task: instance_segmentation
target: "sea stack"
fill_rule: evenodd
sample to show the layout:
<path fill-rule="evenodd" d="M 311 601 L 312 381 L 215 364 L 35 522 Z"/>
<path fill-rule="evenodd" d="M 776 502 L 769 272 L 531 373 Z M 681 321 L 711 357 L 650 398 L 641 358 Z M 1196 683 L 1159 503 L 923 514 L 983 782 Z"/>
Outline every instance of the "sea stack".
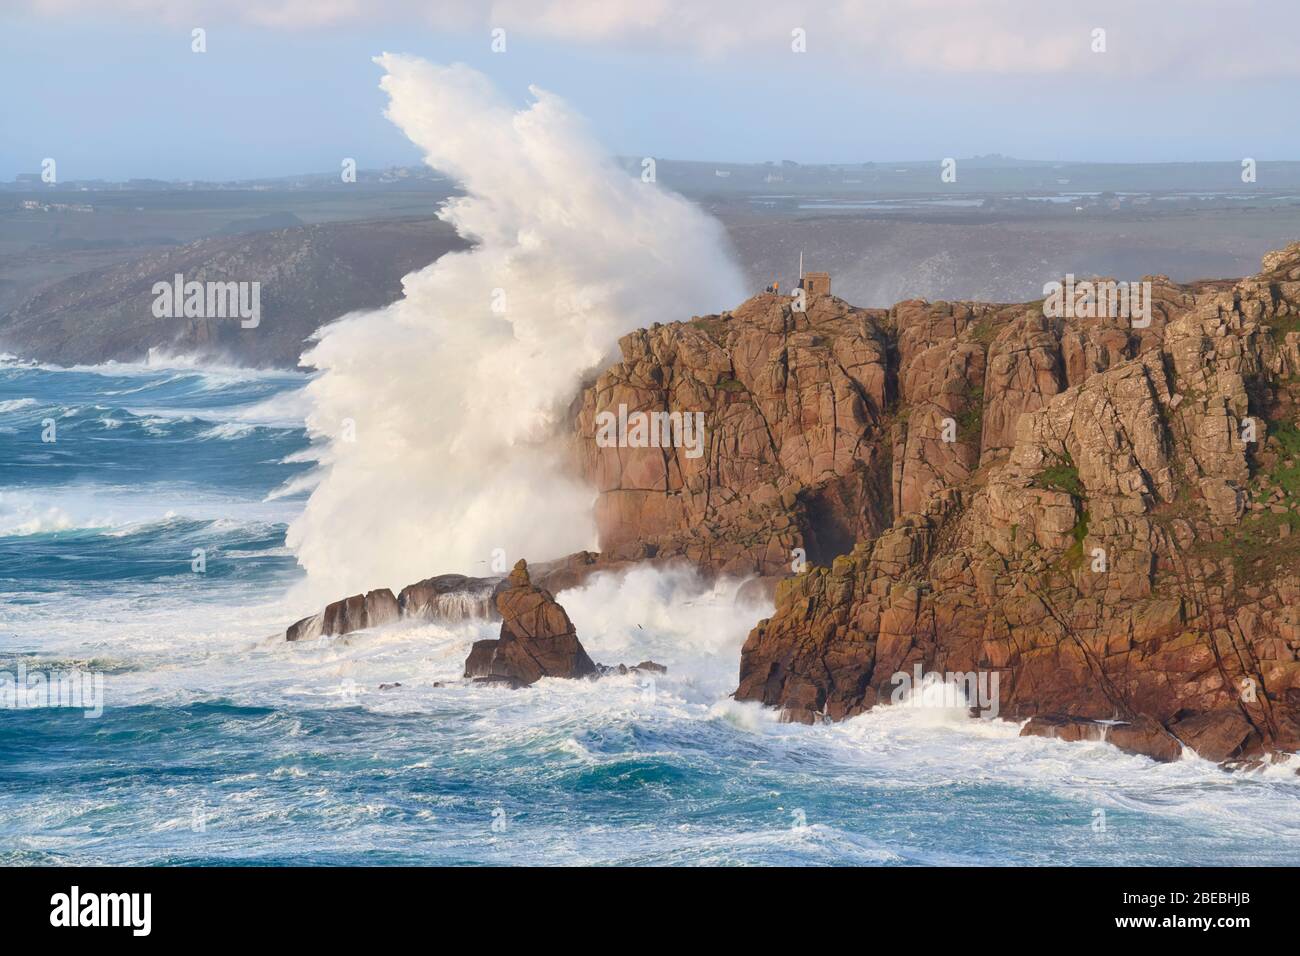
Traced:
<path fill-rule="evenodd" d="M 499 639 L 478 641 L 474 644 L 465 666 L 465 676 L 484 682 L 498 682 L 517 687 L 530 685 L 543 677 L 579 678 L 595 674 L 597 669 L 577 638 L 576 632 L 566 612 L 549 591 L 532 584 L 525 559 L 517 563 L 496 598 L 497 608 L 503 620 Z"/>

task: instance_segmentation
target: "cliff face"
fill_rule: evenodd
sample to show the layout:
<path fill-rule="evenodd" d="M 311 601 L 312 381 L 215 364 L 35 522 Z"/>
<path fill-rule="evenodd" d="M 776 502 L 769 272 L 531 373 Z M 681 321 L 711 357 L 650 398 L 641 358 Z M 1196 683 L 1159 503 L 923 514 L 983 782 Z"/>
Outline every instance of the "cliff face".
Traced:
<path fill-rule="evenodd" d="M 1135 328 L 1128 319 L 1046 318 L 1041 305 L 903 302 L 889 310 L 859 310 L 827 295 L 811 299 L 806 315 L 792 313 L 789 298 L 760 295 L 731 313 L 641 331 L 623 338 L 623 359 L 583 394 L 577 418 L 583 469 L 599 490 L 597 513 L 605 558 L 685 556 L 707 569 L 780 577 L 776 615 L 755 628 L 743 649 L 737 698 L 782 707 L 790 720 L 843 719 L 890 698 L 895 673 L 925 670 L 998 672 L 1002 717 L 1051 716 L 1034 725 L 1056 731 L 1072 718 L 1128 721 L 1127 746 L 1169 759 L 1171 737 L 1218 761 L 1300 745 L 1300 407 L 1300 243 L 1266 257 L 1260 276 L 1179 286 L 1154 276 L 1150 325 Z M 600 447 L 594 440 L 599 414 L 622 404 L 633 410 L 704 411 L 707 425 L 703 455 L 689 459 L 681 449 Z M 791 574 L 795 547 L 817 567 Z"/>
<path fill-rule="evenodd" d="M 716 571 L 773 576 L 789 570 L 792 549 L 804 548 L 810 560 L 829 560 L 861 538 L 874 536 L 891 524 L 887 422 L 893 357 L 884 312 L 856 309 L 828 295 L 811 300 L 807 316 L 792 314 L 787 297 L 759 295 L 731 313 L 634 332 L 621 340 L 623 361 L 602 374 L 583 395 L 577 421 L 583 472 L 599 493 L 595 511 L 605 560 L 682 557 Z M 704 448 L 697 458 L 683 447 L 600 447 L 595 440 L 598 414 L 617 414 L 621 405 L 630 410 L 704 412 Z"/>
<path fill-rule="evenodd" d="M 1149 318 L 1050 318 L 1040 302 L 1016 305 L 908 301 L 887 310 L 858 310 L 829 295 L 812 297 L 805 314 L 791 311 L 791 299 L 761 294 L 730 313 L 638 331 L 621 340 L 623 358 L 586 389 L 575 404 L 577 463 L 598 491 L 596 512 L 603 552 L 570 556 L 537 569 L 553 592 L 634 561 L 688 560 L 707 573 L 755 574 L 776 592 L 776 615 L 758 623 L 743 647 L 736 697 L 782 708 L 790 720 L 843 719 L 892 697 L 898 675 L 916 671 L 985 675 L 999 716 L 1030 720 L 1024 732 L 1110 742 L 1163 760 L 1177 759 L 1184 746 L 1218 762 L 1300 748 L 1300 242 L 1266 257 L 1259 276 L 1181 285 L 1153 276 Z M 289 640 L 372 626 L 370 603 L 379 617 L 442 615 L 446 589 L 459 593 L 466 579 L 449 575 L 410 586 L 395 601 L 389 592 L 358 595 L 288 629 Z M 628 425 L 638 412 L 703 416 L 703 434 L 678 431 L 674 442 L 642 442 Z"/>

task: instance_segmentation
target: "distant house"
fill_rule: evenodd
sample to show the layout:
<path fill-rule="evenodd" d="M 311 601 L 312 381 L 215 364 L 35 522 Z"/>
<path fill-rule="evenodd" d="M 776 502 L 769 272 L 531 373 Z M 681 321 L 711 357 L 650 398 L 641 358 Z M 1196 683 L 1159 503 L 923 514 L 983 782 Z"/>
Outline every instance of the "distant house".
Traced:
<path fill-rule="evenodd" d="M 831 279 L 828 272 L 806 272 L 800 281 L 800 285 L 809 295 L 830 294 L 831 290 Z"/>

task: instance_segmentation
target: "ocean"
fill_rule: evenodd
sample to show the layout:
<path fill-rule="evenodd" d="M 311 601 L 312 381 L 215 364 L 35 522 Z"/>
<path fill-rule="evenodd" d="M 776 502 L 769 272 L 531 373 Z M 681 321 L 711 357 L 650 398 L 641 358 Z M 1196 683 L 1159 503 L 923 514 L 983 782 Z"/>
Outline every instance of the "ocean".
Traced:
<path fill-rule="evenodd" d="M 1019 737 L 1019 725 L 939 710 L 887 707 L 837 725 L 783 725 L 772 710 L 731 701 L 744 636 L 771 608 L 736 602 L 737 581 L 706 587 L 688 574 L 638 570 L 559 594 L 592 658 L 607 664 L 655 659 L 670 669 L 652 680 L 632 674 L 580 682 L 552 680 L 518 691 L 463 684 L 459 676 L 472 641 L 496 635 L 490 622 L 402 624 L 337 639 L 290 644 L 282 639 L 287 624 L 316 609 L 284 534 L 311 491 L 312 454 L 303 424 L 305 374 L 204 367 L 178 360 L 59 369 L 8 357 L 0 361 L 0 672 L 49 675 L 75 670 L 102 678 L 102 709 L 10 706 L 0 709 L 0 864 L 525 864 L 776 865 L 1300 864 L 1300 781 L 1294 764 L 1232 774 L 1194 757 L 1167 766 L 1108 747 Z"/>

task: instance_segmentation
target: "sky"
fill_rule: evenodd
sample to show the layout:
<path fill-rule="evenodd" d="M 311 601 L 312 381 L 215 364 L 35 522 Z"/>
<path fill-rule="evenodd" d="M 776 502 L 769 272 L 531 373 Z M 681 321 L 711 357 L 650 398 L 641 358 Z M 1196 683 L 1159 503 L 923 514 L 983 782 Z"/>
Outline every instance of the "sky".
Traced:
<path fill-rule="evenodd" d="M 421 154 L 384 117 L 375 56 L 387 52 L 415 54 L 440 63 L 462 62 L 485 72 L 513 102 L 528 103 L 530 84 L 559 95 L 587 117 L 603 147 L 618 155 L 718 161 L 883 162 L 999 154 L 1037 160 L 1143 162 L 1300 158 L 1300 4 L 1292 0 L 1092 0 L 929 0 L 790 2 L 786 0 L 422 0 L 4 0 L 0 15 L 0 180 L 39 170 L 43 157 L 57 158 L 59 179 L 235 179 L 335 171 L 346 156 L 365 169 L 418 163 Z M 192 52 L 193 29 L 205 30 L 206 53 Z M 505 50 L 493 52 L 493 30 L 504 30 Z"/>

